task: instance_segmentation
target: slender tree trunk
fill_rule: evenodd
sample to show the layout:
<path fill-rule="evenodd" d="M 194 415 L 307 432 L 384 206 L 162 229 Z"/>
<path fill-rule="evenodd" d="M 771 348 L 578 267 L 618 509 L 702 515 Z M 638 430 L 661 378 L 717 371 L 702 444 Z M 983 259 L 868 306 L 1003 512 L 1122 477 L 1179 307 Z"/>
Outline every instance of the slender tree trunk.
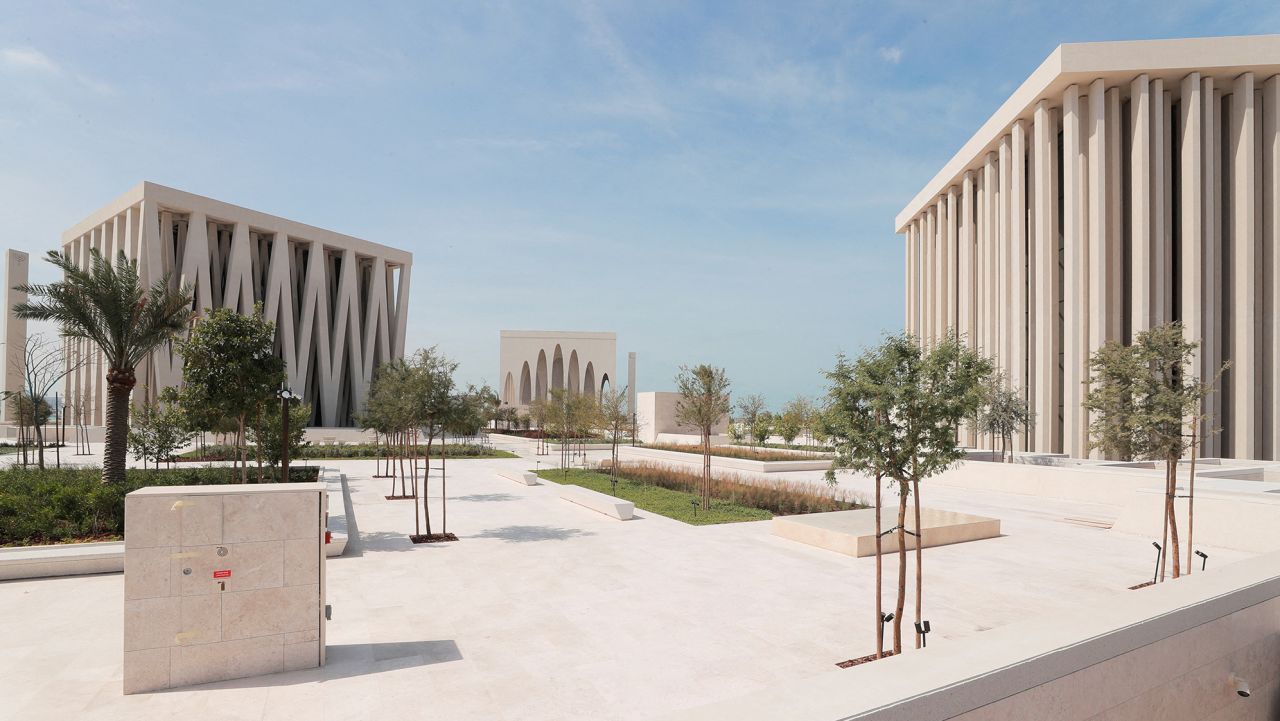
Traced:
<path fill-rule="evenodd" d="M 1169 476 L 1169 487 L 1166 504 L 1169 521 L 1170 541 L 1170 548 L 1172 559 L 1172 575 L 1176 580 L 1180 575 L 1180 552 L 1178 530 L 1175 510 L 1176 488 L 1176 470 L 1177 458 L 1167 459 L 1167 472 Z"/>
<path fill-rule="evenodd" d="M 264 482 L 262 458 L 262 450 L 263 440 L 260 436 L 255 444 L 255 453 L 257 468 L 257 481 L 260 485 Z M 256 407 L 257 425 L 261 432 L 263 429 L 261 410 L 261 402 Z M 281 482 L 287 481 L 287 479 L 281 478 Z"/>
<path fill-rule="evenodd" d="M 875 617 L 876 641 L 876 658 L 883 658 L 884 634 L 884 626 L 882 620 L 882 591 L 883 575 L 882 562 L 881 513 L 882 509 L 881 486 L 883 476 L 879 471 L 876 475 L 875 504 Z"/>
<path fill-rule="evenodd" d="M 447 453 L 447 438 L 442 443 L 441 456 L 442 466 L 441 471 L 442 499 L 442 507 L 441 524 L 442 534 L 447 534 L 447 475 L 446 471 Z"/>
<path fill-rule="evenodd" d="M 36 422 L 33 426 L 37 448 L 37 456 L 38 468 L 42 470 L 45 468 L 43 430 L 42 426 Z"/>
<path fill-rule="evenodd" d="M 422 502 L 424 514 L 425 526 L 425 531 L 428 537 L 432 534 L 431 527 L 431 522 L 429 512 L 429 468 L 431 448 L 433 444 L 434 434 L 429 428 L 426 448 L 425 457 L 427 471 L 424 475 L 422 487 Z"/>
<path fill-rule="evenodd" d="M 125 477 L 130 393 L 136 382 L 133 370 L 111 368 L 106 375 L 107 389 L 105 441 L 102 479 L 104 483 L 116 483 L 123 484 Z"/>
<path fill-rule="evenodd" d="M 1192 437 L 1189 479 L 1188 500 L 1187 552 L 1186 574 L 1191 575 L 1193 568 L 1193 560 L 1194 546 L 1193 542 L 1194 520 L 1194 501 L 1196 458 L 1198 443 L 1198 416 L 1192 418 L 1191 431 Z"/>
<path fill-rule="evenodd" d="M 711 471 L 710 448 L 710 428 L 704 428 L 703 433 L 703 479 L 702 506 L 704 510 L 709 510 L 710 506 L 710 483 Z"/>
<path fill-rule="evenodd" d="M 237 445 L 239 450 L 240 462 L 240 480 L 242 484 L 247 482 L 247 445 L 245 415 L 241 414 L 238 419 Z"/>
<path fill-rule="evenodd" d="M 902 651 L 902 639 L 901 626 L 905 605 L 906 583 L 906 547 L 905 525 L 909 484 L 905 481 L 899 480 L 899 502 L 897 522 L 898 562 L 898 583 L 897 594 L 893 624 L 893 650 L 895 655 L 900 655 Z"/>
<path fill-rule="evenodd" d="M 1165 578 L 1166 567 L 1169 553 L 1169 522 L 1170 518 L 1169 507 L 1169 488 L 1170 484 L 1168 468 L 1166 467 L 1165 489 L 1164 510 L 1163 508 L 1161 549 L 1159 578 L 1162 583 Z"/>
<path fill-rule="evenodd" d="M 913 481 L 915 540 L 915 554 L 916 558 L 915 579 L 916 584 L 915 605 L 915 623 L 920 623 L 922 619 L 922 535 L 919 489 L 919 482 L 918 478 Z M 921 635 L 917 632 L 915 636 L 915 646 L 918 650 L 921 646 Z M 913 462 L 913 475 L 915 471 Z"/>

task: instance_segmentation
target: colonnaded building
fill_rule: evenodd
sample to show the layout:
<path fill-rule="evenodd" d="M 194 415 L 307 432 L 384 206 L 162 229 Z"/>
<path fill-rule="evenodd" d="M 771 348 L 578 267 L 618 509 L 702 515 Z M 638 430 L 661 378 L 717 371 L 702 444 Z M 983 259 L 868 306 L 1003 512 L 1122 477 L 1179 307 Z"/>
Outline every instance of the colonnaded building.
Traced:
<path fill-rule="evenodd" d="M 167 275 L 174 288 L 185 283 L 194 289 L 194 308 L 201 314 L 213 308 L 228 308 L 245 314 L 261 303 L 265 317 L 276 324 L 276 352 L 286 361 L 288 384 L 313 407 L 312 425 L 336 427 L 353 425 L 353 417 L 361 409 L 374 369 L 386 360 L 403 357 L 412 253 L 144 181 L 68 230 L 62 235 L 62 248 L 80 263 L 87 266 L 92 248 L 113 259 L 120 252 L 137 262 L 143 282 L 150 284 Z M 78 366 L 65 383 L 71 410 L 88 426 L 102 426 L 105 412 L 105 370 L 100 352 L 83 340 L 69 340 L 69 362 Z M 170 344 L 153 352 L 138 368 L 135 401 L 180 382 L 182 360 Z"/>
<path fill-rule="evenodd" d="M 1204 456 L 1267 459 L 1280 458 L 1280 330 L 1280 251 L 1280 36 L 1242 37 L 1060 45 L 898 215 L 895 229 L 906 236 L 906 329 L 928 341 L 952 328 L 999 362 L 1013 386 L 1024 389 L 1038 420 L 1032 432 L 1017 441 L 1020 449 L 1086 456 L 1088 415 L 1084 408 L 1089 356 L 1108 340 L 1129 342 L 1137 332 L 1171 321 L 1182 321 L 1188 338 L 1201 344 L 1195 363 L 1200 377 L 1211 378 L 1224 361 L 1231 364 L 1203 409 L 1211 416 L 1203 442 Z"/>

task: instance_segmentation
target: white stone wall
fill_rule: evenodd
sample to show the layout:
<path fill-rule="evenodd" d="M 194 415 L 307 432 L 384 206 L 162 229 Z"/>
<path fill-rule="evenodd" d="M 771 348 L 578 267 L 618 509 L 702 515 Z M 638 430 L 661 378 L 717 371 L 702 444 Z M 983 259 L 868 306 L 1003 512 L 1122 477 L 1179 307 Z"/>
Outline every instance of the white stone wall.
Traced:
<path fill-rule="evenodd" d="M 627 381 L 616 376 L 616 334 L 611 332 L 575 332 L 502 330 L 500 334 L 500 364 L 498 392 L 503 404 L 523 407 L 533 399 L 549 397 L 551 389 L 566 388 L 573 392 L 588 392 L 599 395 L 605 386 L 618 391 Z"/>

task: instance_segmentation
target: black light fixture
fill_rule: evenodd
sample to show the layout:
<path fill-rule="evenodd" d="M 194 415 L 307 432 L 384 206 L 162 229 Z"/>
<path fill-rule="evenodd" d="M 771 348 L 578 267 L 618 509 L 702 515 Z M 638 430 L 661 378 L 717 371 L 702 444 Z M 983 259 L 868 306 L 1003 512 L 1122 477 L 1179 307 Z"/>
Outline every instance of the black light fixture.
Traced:
<path fill-rule="evenodd" d="M 922 644 L 922 647 L 927 647 L 927 635 L 931 630 L 931 626 L 929 620 L 924 620 L 915 623 L 915 627 L 917 632 L 920 636 Z"/>
<path fill-rule="evenodd" d="M 281 482 L 289 482 L 289 452 L 290 448 L 289 413 L 290 401 L 295 397 L 287 385 L 282 385 L 277 394 L 281 401 L 282 442 L 281 453 Z"/>
<path fill-rule="evenodd" d="M 1202 559 L 1202 571 L 1206 570 L 1208 556 L 1203 551 L 1195 550 L 1194 554 Z"/>
<path fill-rule="evenodd" d="M 1157 551 L 1157 555 L 1155 567 L 1155 571 L 1153 574 L 1153 579 L 1152 583 L 1155 584 L 1158 579 L 1159 573 L 1160 563 L 1163 553 L 1163 549 L 1160 543 L 1152 541 L 1152 545 Z"/>
<path fill-rule="evenodd" d="M 690 499 L 690 504 L 693 512 L 693 516 L 696 518 L 698 505 L 698 501 L 695 497 Z"/>

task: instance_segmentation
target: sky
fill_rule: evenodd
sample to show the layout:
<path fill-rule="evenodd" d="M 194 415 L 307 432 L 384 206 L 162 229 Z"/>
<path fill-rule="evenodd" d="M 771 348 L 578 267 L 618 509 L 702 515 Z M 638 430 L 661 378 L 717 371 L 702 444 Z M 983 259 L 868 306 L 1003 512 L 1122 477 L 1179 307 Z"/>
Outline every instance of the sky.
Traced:
<path fill-rule="evenodd" d="M 435 345 L 460 363 L 459 380 L 497 385 L 499 329 L 615 330 L 621 369 L 628 351 L 638 352 L 638 390 L 670 390 L 679 365 L 709 363 L 726 368 L 734 394 L 759 393 L 775 408 L 797 395 L 818 395 L 837 352 L 854 354 L 903 325 L 903 245 L 892 219 L 1028 74 L 1061 42 L 1280 33 L 1280 5 L 1272 2 L 1008 2 L 608 1 L 215 3 L 7 1 L 0 27 L 0 245 L 43 255 L 67 228 L 144 179 L 414 252 L 407 349 Z M 33 281 L 54 279 L 46 263 L 33 261 Z"/>

